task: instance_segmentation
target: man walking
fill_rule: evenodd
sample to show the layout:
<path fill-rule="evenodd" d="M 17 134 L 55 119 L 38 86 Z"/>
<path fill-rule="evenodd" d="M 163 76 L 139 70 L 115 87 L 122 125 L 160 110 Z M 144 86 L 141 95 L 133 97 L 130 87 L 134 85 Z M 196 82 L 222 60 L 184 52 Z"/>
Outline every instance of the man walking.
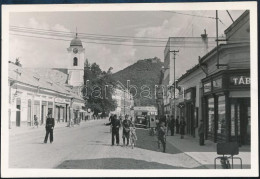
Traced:
<path fill-rule="evenodd" d="M 171 117 L 170 126 L 171 136 L 174 136 L 175 120 L 173 114 Z"/>
<path fill-rule="evenodd" d="M 201 146 L 204 145 L 204 125 L 203 120 L 200 120 L 200 124 L 198 129 L 199 137 L 200 141 L 199 139 L 200 142 L 199 143 Z"/>
<path fill-rule="evenodd" d="M 52 115 L 53 114 L 49 113 L 46 121 L 46 127 L 45 125 L 46 130 L 46 134 L 45 136 L 44 143 L 47 143 L 48 137 L 50 133 L 50 143 L 54 142 L 53 141 L 53 130 L 55 125 L 55 121 L 53 117 L 52 119 Z"/>
<path fill-rule="evenodd" d="M 119 144 L 119 135 L 120 121 L 117 117 L 117 115 L 113 115 L 115 116 L 111 119 L 111 122 L 106 124 L 107 125 L 112 125 L 112 146 L 114 145 L 114 141 L 115 139 L 114 138 L 116 137 L 116 142 L 118 146 Z"/>
<path fill-rule="evenodd" d="M 158 146 L 160 149 L 160 143 L 162 143 L 163 149 L 164 154 L 166 150 L 166 132 L 165 123 L 163 122 L 161 122 L 158 133 Z"/>
<path fill-rule="evenodd" d="M 185 138 L 184 137 L 185 131 L 186 122 L 184 121 L 184 117 L 181 117 L 180 125 L 180 129 L 181 139 Z"/>
<path fill-rule="evenodd" d="M 177 118 L 175 122 L 176 124 L 176 134 L 179 134 L 179 116 L 177 116 Z"/>

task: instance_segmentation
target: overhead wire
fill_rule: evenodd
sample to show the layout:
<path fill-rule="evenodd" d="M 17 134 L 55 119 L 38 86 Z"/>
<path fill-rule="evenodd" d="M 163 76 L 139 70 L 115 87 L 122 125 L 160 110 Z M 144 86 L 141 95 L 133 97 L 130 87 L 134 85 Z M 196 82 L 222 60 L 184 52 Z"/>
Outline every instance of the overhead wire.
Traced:
<path fill-rule="evenodd" d="M 158 45 L 153 45 L 137 44 L 126 44 L 110 43 L 97 42 L 89 41 L 81 41 L 85 43 L 96 44 L 100 44 L 113 45 L 130 46 L 134 46 L 151 47 L 165 47 L 165 45 L 162 46 Z M 20 34 L 10 33 L 10 35 L 14 35 L 19 36 L 35 38 L 43 39 L 63 41 L 70 41 L 72 40 L 66 39 L 54 38 L 44 37 L 28 35 Z M 199 48 L 203 47 L 202 43 L 201 46 L 197 45 L 195 46 L 192 44 L 185 45 L 179 44 L 181 45 L 176 44 L 175 46 L 184 47 L 184 46 L 188 48 Z"/>

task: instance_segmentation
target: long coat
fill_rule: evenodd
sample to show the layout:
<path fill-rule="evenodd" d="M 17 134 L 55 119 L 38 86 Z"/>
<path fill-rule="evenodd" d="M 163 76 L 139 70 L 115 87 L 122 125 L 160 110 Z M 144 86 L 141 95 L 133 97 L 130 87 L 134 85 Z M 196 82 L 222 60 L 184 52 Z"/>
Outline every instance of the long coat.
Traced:
<path fill-rule="evenodd" d="M 180 121 L 180 134 L 183 135 L 185 134 L 185 128 L 186 124 L 185 121 Z"/>

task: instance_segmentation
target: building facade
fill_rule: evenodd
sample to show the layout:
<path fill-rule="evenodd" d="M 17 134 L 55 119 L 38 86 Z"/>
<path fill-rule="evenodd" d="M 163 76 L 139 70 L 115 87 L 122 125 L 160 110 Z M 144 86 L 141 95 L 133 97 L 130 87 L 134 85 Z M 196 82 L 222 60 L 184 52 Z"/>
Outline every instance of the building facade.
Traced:
<path fill-rule="evenodd" d="M 161 85 L 163 85 L 165 90 L 164 95 L 164 114 L 168 115 L 172 115 L 176 117 L 176 110 L 177 112 L 176 103 L 176 96 L 178 91 L 175 87 L 175 82 L 183 73 L 183 69 L 187 68 L 187 64 L 195 65 L 197 60 L 194 60 L 194 56 L 196 57 L 204 55 L 208 52 L 213 48 L 212 43 L 213 38 L 208 38 L 205 30 L 204 34 L 201 34 L 201 37 L 169 37 L 169 38 L 164 51 L 164 60 L 163 79 Z M 178 51 L 175 56 L 174 51 Z M 175 90 L 175 95 L 174 93 Z"/>
<path fill-rule="evenodd" d="M 117 114 L 119 116 L 132 115 L 132 109 L 134 105 L 133 95 L 126 89 L 124 90 L 119 87 L 120 88 L 116 88 L 112 97 L 115 101 L 116 99 L 117 107 L 113 112 L 110 113 Z"/>
<path fill-rule="evenodd" d="M 71 41 L 70 46 L 67 50 L 69 54 L 69 60 L 67 60 L 68 69 L 62 69 L 34 70 L 15 65 L 14 63 L 10 62 L 8 68 L 9 72 L 8 76 L 9 92 L 9 127 L 34 126 L 34 118 L 37 117 L 39 125 L 44 125 L 45 123 L 47 114 L 51 114 L 55 118 L 56 122 L 69 122 L 70 119 L 74 120 L 76 119 L 83 120 L 86 111 L 84 110 L 85 102 L 81 96 L 81 92 L 78 90 L 79 86 L 83 84 L 84 62 L 85 49 L 84 49 L 80 40 L 77 36 Z M 60 78 L 53 80 L 51 80 L 58 76 L 61 76 L 67 79 Z M 43 72 L 41 75 L 40 71 Z"/>
<path fill-rule="evenodd" d="M 198 64 L 196 65 L 179 78 L 177 84 L 180 94 L 178 100 L 178 115 L 183 116 L 187 122 L 186 133 L 194 137 L 198 136 L 197 131 L 201 118 L 204 122 L 205 138 L 214 142 L 222 142 L 237 141 L 241 145 L 246 145 L 250 144 L 251 133 L 250 116 L 250 46 L 249 11 L 245 11 L 233 24 L 225 30 L 226 39 L 226 43 L 220 45 L 212 50 L 200 59 Z"/>

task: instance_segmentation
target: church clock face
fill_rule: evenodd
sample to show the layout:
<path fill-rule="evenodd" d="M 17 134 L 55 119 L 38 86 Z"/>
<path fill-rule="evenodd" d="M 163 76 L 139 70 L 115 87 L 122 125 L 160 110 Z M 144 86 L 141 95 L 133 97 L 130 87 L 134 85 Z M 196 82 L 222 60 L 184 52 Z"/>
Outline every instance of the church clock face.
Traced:
<path fill-rule="evenodd" d="M 75 54 L 78 53 L 78 49 L 76 48 L 74 48 L 73 51 Z"/>

